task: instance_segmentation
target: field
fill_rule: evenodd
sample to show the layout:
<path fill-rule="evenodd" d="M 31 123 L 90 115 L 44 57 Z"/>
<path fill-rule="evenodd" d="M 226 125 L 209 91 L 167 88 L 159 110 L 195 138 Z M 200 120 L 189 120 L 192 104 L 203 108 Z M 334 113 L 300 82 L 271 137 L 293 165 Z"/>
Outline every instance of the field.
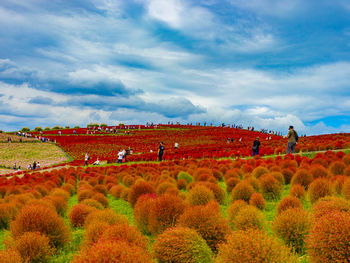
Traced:
<path fill-rule="evenodd" d="M 350 163 L 349 150 L 329 151 L 349 147 L 349 134 L 330 135 L 301 138 L 298 144 L 300 154 L 279 156 L 248 158 L 252 142 L 257 135 L 262 139 L 271 135 L 229 128 L 201 127 L 165 127 L 161 129 L 138 129 L 112 134 L 103 131 L 88 135 L 82 128 L 75 136 L 67 129 L 62 135 L 48 134 L 42 136 L 52 136 L 62 148 L 75 158 L 68 167 L 21 174 L 21 178 L 15 176 L 9 179 L 4 176 L 0 177 L 0 262 L 163 262 L 301 262 L 348 262 L 350 255 Z M 89 152 L 94 158 L 101 155 L 101 149 L 111 155 L 120 148 L 128 145 L 135 149 L 133 163 L 118 165 L 110 158 L 107 165 L 83 167 L 80 152 Z M 271 140 L 261 140 L 265 154 L 283 153 L 286 140 L 282 137 L 273 135 Z M 167 161 L 155 162 L 156 154 L 145 153 L 152 146 L 155 152 L 160 139 L 166 143 Z M 180 153 L 171 147 L 176 140 L 184 150 Z M 309 150 L 329 150 L 322 153 L 309 153 L 303 156 Z M 234 138 L 234 143 L 227 144 L 227 137 Z M 186 133 L 191 135 L 186 142 Z M 191 154 L 184 154 L 192 149 Z"/>
<path fill-rule="evenodd" d="M 6 142 L 0 142 L 0 165 L 1 169 L 0 174 L 5 173 L 13 172 L 12 168 L 16 162 L 17 169 L 20 165 L 21 169 L 26 171 L 28 164 L 33 164 L 34 161 L 41 163 L 41 167 L 46 167 L 64 162 L 71 161 L 67 156 L 57 145 L 49 143 L 43 143 L 36 141 L 31 142 L 14 142 L 10 143 Z"/>

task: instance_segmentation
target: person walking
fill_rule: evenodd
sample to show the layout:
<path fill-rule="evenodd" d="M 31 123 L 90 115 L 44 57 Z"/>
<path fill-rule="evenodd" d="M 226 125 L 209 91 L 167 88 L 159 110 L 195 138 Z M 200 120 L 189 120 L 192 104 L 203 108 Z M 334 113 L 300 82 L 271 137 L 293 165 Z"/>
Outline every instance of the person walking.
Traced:
<path fill-rule="evenodd" d="M 165 148 L 162 141 L 159 146 L 158 153 L 159 157 L 159 161 L 162 161 L 162 159 L 164 152 Z"/>
<path fill-rule="evenodd" d="M 292 153 L 294 153 L 296 144 L 298 140 L 298 135 L 296 131 L 295 131 L 293 126 L 289 126 L 289 131 L 287 136 L 288 140 L 287 149 L 287 154 Z"/>
<path fill-rule="evenodd" d="M 85 155 L 84 162 L 83 166 L 86 166 L 84 165 L 88 166 L 88 161 L 90 158 L 87 152 Z"/>
<path fill-rule="evenodd" d="M 259 151 L 260 143 L 259 137 L 258 137 L 254 140 L 252 149 L 253 153 L 253 158 L 255 155 L 259 155 Z"/>
<path fill-rule="evenodd" d="M 124 159 L 124 154 L 122 149 L 120 149 L 118 153 L 118 158 L 117 163 L 122 163 L 123 157 Z"/>

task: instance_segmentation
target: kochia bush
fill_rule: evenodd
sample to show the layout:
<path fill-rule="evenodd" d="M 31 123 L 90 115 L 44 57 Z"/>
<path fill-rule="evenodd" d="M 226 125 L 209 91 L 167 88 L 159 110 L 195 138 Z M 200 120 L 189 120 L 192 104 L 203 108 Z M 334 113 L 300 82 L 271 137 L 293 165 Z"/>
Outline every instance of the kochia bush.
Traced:
<path fill-rule="evenodd" d="M 200 205 L 204 205 L 208 203 L 210 201 L 214 199 L 214 195 L 212 191 L 203 185 L 195 185 L 190 191 L 188 196 L 188 200 L 189 204 L 193 206 Z"/>
<path fill-rule="evenodd" d="M 84 225 L 86 217 L 91 213 L 95 211 L 96 209 L 95 207 L 89 206 L 85 204 L 75 204 L 77 205 L 73 206 L 68 215 L 69 220 L 72 227 L 81 227 Z"/>
<path fill-rule="evenodd" d="M 261 210 L 264 210 L 266 205 L 266 202 L 264 198 L 261 193 L 255 192 L 257 193 L 254 193 L 251 197 L 249 201 L 249 204 L 256 207 Z"/>
<path fill-rule="evenodd" d="M 26 232 L 38 232 L 46 236 L 50 239 L 50 243 L 57 248 L 61 247 L 69 241 L 70 241 L 70 232 L 69 228 L 65 224 L 63 218 L 59 217 L 56 212 L 49 208 L 38 205 L 34 205 L 32 206 L 26 206 L 21 209 L 16 217 L 15 221 L 12 222 L 10 228 L 12 234 L 15 239 L 19 237 Z"/>
<path fill-rule="evenodd" d="M 227 243 L 223 243 L 219 245 L 219 252 L 215 262 L 218 263 L 253 263 L 251 262 L 268 263 L 272 262 L 277 263 L 296 263 L 296 257 L 291 253 L 289 248 L 281 244 L 278 240 L 259 230 L 250 229 L 246 231 L 241 230 L 232 232 L 232 234 L 228 236 Z"/>
<path fill-rule="evenodd" d="M 232 220 L 232 225 L 233 225 L 235 229 L 243 230 L 252 229 L 250 228 L 259 229 L 263 229 L 265 225 L 265 218 L 263 213 L 257 208 L 253 206 L 249 205 L 248 205 L 239 210 L 237 214 Z"/>
<path fill-rule="evenodd" d="M 277 207 L 277 213 L 279 214 L 288 209 L 293 208 L 302 208 L 303 206 L 301 202 L 297 197 L 293 196 L 286 196 L 280 201 Z"/>
<path fill-rule="evenodd" d="M 212 253 L 210 249 L 204 239 L 194 230 L 189 228 L 181 227 L 177 227 L 168 229 L 159 235 L 153 246 L 154 254 L 158 262 L 161 263 L 175 262 L 180 263 L 195 263 L 199 262 L 204 263 L 212 263 Z"/>
<path fill-rule="evenodd" d="M 284 211 L 277 216 L 274 220 L 272 226 L 273 231 L 275 232 L 277 236 L 284 240 L 288 246 L 292 246 L 298 254 L 304 252 L 305 239 L 310 229 L 311 225 L 310 218 L 308 212 L 300 208 L 291 208 Z"/>
<path fill-rule="evenodd" d="M 309 186 L 308 193 L 310 201 L 312 204 L 316 202 L 319 199 L 328 195 L 332 195 L 330 183 L 327 179 L 323 178 L 316 178 Z"/>
<path fill-rule="evenodd" d="M 136 203 L 138 198 L 143 195 L 146 194 L 152 194 L 156 193 L 155 189 L 154 188 L 149 182 L 141 181 L 137 181 L 130 189 L 128 193 L 128 200 L 129 202 L 133 207 Z"/>
<path fill-rule="evenodd" d="M 252 195 L 255 191 L 253 187 L 248 183 L 243 181 L 235 186 L 232 191 L 231 195 L 231 199 L 232 201 L 241 199 L 247 202 L 249 202 L 249 200 Z"/>
<path fill-rule="evenodd" d="M 10 249 L 5 251 L 1 250 L 0 251 L 0 262 L 3 263 L 22 263 L 23 261 L 21 256 L 18 251 L 17 251 L 14 249 Z"/>
<path fill-rule="evenodd" d="M 325 216 L 320 217 L 314 224 L 306 241 L 308 250 L 310 257 L 311 262 L 325 263 L 338 262 L 348 262 L 350 257 L 350 213 L 346 212 L 333 211 L 335 212 L 329 213 Z"/>

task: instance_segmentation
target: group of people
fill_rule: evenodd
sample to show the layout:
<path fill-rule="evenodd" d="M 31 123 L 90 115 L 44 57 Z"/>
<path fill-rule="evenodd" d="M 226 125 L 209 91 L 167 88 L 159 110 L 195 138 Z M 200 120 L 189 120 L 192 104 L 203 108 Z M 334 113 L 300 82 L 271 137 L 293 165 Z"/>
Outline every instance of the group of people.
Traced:
<path fill-rule="evenodd" d="M 33 170 L 41 168 L 40 167 L 40 162 L 38 162 L 34 161 L 33 164 L 30 163 L 27 168 L 27 170 Z"/>
<path fill-rule="evenodd" d="M 297 132 L 295 131 L 293 125 L 289 126 L 289 131 L 287 135 L 288 140 L 287 147 L 287 154 L 294 153 L 295 151 L 295 147 L 297 143 L 299 137 Z M 252 150 L 253 152 L 253 156 L 258 155 L 259 155 L 260 140 L 258 136 L 254 141 L 253 144 Z"/>

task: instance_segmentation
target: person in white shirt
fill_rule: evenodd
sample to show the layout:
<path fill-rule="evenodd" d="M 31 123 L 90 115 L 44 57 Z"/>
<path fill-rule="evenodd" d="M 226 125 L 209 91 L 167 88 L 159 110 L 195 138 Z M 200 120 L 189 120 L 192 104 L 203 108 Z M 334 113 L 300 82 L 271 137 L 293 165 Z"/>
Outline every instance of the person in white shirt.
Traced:
<path fill-rule="evenodd" d="M 98 157 L 97 160 L 92 164 L 95 165 L 99 165 L 100 163 L 100 161 Z"/>
<path fill-rule="evenodd" d="M 117 163 L 122 163 L 122 162 L 124 155 L 123 150 L 120 149 L 119 153 L 118 151 L 118 158 Z"/>
<path fill-rule="evenodd" d="M 178 147 L 179 145 L 176 141 L 174 147 L 176 148 L 174 149 L 178 149 Z"/>

